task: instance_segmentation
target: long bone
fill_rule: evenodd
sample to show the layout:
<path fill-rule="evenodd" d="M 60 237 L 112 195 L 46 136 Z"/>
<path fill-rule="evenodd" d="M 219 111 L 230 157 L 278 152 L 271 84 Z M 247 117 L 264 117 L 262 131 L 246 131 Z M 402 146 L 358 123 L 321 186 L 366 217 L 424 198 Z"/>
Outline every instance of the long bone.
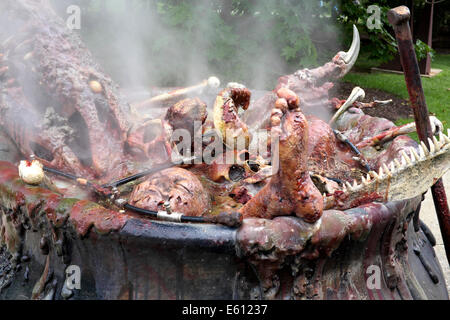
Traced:
<path fill-rule="evenodd" d="M 195 85 L 188 87 L 179 89 L 153 97 L 142 102 L 133 105 L 134 108 L 139 109 L 151 106 L 158 103 L 162 103 L 188 94 L 194 93 L 198 93 L 206 88 L 217 89 L 220 85 L 220 80 L 216 77 L 212 76 L 207 79 Z"/>
<path fill-rule="evenodd" d="M 359 100 L 363 100 L 365 97 L 365 93 L 363 89 L 359 87 L 355 87 L 346 101 L 338 110 L 334 115 L 330 121 L 329 123 L 331 127 L 337 120 L 338 120 L 340 116 L 346 112 L 353 104 L 354 103 Z"/>

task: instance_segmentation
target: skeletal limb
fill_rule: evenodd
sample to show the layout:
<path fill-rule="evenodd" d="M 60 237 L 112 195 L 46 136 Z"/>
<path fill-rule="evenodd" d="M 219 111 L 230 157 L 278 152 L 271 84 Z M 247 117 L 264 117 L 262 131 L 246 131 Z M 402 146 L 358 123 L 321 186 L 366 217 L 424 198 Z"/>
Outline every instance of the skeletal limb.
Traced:
<path fill-rule="evenodd" d="M 315 81 L 319 81 L 324 79 L 328 81 L 330 80 L 337 79 L 344 77 L 352 68 L 356 62 L 358 58 L 360 50 L 360 39 L 359 32 L 355 25 L 353 25 L 353 39 L 352 44 L 350 48 L 347 52 L 338 52 L 336 56 L 332 60 L 323 66 L 311 70 L 307 69 L 299 70 L 294 74 L 301 79 L 305 80 L 310 79 Z"/>
<path fill-rule="evenodd" d="M 356 143 L 356 147 L 361 149 L 366 147 L 383 144 L 399 136 L 411 133 L 416 132 L 416 126 L 415 121 L 411 123 L 396 127 L 381 133 L 373 137 L 365 139 L 357 144 Z M 443 125 L 441 121 L 434 116 L 430 116 L 430 120 L 432 127 L 433 134 L 438 134 L 443 131 Z"/>

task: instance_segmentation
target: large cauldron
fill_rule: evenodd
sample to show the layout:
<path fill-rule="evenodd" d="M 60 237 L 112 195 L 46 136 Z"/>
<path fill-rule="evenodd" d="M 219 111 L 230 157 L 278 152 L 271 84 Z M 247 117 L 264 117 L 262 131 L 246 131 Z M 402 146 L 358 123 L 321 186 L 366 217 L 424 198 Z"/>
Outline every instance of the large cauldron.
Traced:
<path fill-rule="evenodd" d="M 54 298 L 93 299 L 296 299 L 448 299 L 444 278 L 433 248 L 434 240 L 430 232 L 418 219 L 421 198 L 396 203 L 374 204 L 346 211 L 339 216 L 333 211 L 325 211 L 320 225 L 306 225 L 289 216 L 272 220 L 247 219 L 239 230 L 213 225 L 184 224 L 160 222 L 132 216 L 123 216 L 85 200 L 67 199 L 45 189 L 24 185 L 18 177 L 16 167 L 10 162 L 0 162 L 0 199 L 3 247 L 0 259 L 0 298 L 6 299 Z M 80 289 L 70 290 L 65 283 L 67 266 L 79 266 L 81 273 Z"/>

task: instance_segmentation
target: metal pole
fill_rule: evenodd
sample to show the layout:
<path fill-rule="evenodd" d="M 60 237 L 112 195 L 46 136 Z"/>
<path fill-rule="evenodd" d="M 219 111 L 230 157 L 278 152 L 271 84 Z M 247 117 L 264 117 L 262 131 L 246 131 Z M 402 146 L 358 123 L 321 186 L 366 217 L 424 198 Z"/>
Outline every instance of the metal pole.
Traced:
<path fill-rule="evenodd" d="M 388 11 L 388 18 L 394 29 L 398 44 L 398 48 L 405 76 L 407 88 L 410 98 L 411 106 L 413 109 L 417 131 L 420 140 L 425 142 L 429 148 L 428 139 L 432 137 L 432 130 L 429 118 L 429 114 L 424 95 L 417 58 L 415 52 L 410 27 L 409 28 L 410 12 L 407 6 L 401 6 Z M 441 178 L 431 189 L 438 219 L 448 260 L 450 264 L 450 216 L 445 189 Z"/>

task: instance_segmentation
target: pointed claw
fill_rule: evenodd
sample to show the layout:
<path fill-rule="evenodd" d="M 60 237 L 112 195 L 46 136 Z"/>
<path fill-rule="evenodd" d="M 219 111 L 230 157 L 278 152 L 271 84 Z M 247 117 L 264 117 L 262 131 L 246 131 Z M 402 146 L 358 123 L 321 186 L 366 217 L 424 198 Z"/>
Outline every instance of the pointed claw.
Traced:
<path fill-rule="evenodd" d="M 352 186 L 355 190 L 358 186 L 358 182 L 357 184 L 356 178 L 353 183 L 353 186 Z"/>
<path fill-rule="evenodd" d="M 372 180 L 370 173 L 368 173 L 366 179 L 368 183 L 371 182 L 371 178 Z"/>
<path fill-rule="evenodd" d="M 353 26 L 353 39 L 352 44 L 348 52 L 344 53 L 342 56 L 342 58 L 347 65 L 348 67 L 346 68 L 351 69 L 355 63 L 357 61 L 360 49 L 360 39 L 359 32 L 356 26 L 354 24 Z"/>

